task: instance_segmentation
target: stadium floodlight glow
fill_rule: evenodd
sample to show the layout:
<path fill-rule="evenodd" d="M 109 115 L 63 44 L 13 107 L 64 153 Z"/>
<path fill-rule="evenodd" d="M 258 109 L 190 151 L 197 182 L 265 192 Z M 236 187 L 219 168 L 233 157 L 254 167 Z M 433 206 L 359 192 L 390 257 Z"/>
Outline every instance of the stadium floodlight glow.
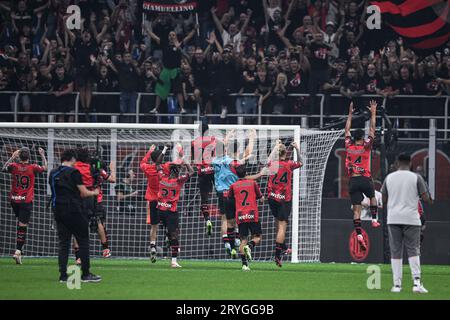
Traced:
<path fill-rule="evenodd" d="M 62 150 L 83 145 L 95 152 L 98 137 L 102 160 L 107 163 L 116 160 L 118 171 L 118 183 L 122 183 L 124 177 L 131 168 L 137 175 L 130 185 L 132 190 L 138 190 L 139 195 L 129 203 L 134 209 L 127 212 L 122 211 L 116 197 L 115 184 L 105 184 L 103 188 L 107 213 L 107 225 L 112 253 L 114 257 L 148 258 L 150 229 L 146 222 L 146 203 L 144 199 L 146 179 L 139 169 L 139 163 L 152 144 L 162 147 L 167 144 L 181 143 L 185 156 L 191 158 L 190 141 L 199 135 L 199 125 L 149 124 L 69 123 L 0 123 L 0 161 L 5 162 L 15 150 L 22 146 L 30 147 L 32 155 L 31 162 L 38 162 L 37 148 L 41 147 L 46 151 L 50 170 L 58 165 L 59 154 Z M 290 258 L 291 262 L 318 262 L 320 258 L 320 233 L 322 189 L 327 159 L 337 139 L 343 134 L 343 130 L 325 131 L 303 129 L 297 126 L 217 125 L 209 125 L 210 132 L 224 137 L 227 131 L 235 129 L 235 138 L 245 144 L 249 129 L 255 129 L 257 134 L 253 155 L 247 167 L 250 174 L 258 173 L 267 163 L 268 156 L 279 138 L 287 147 L 292 141 L 298 141 L 304 166 L 299 170 L 294 170 L 293 183 L 293 209 L 286 239 L 293 252 Z M 196 173 L 185 185 L 179 202 L 180 226 L 180 259 L 226 259 L 222 241 L 216 194 L 212 193 L 209 204 L 214 230 L 212 237 L 206 236 L 203 217 L 200 212 L 200 196 Z M 34 207 L 24 251 L 25 256 L 57 256 L 57 238 L 52 215 L 47 205 L 50 192 L 45 174 L 36 178 Z M 11 211 L 7 197 L 10 186 L 10 175 L 3 175 L 0 185 L 0 256 L 10 255 L 15 245 L 15 218 Z M 275 224 L 267 202 L 259 204 L 263 235 L 262 243 L 253 254 L 254 260 L 267 261 L 272 260 L 275 240 Z M 164 244 L 164 232 L 159 232 L 157 245 L 160 256 L 167 256 L 168 251 Z M 93 256 L 100 256 L 101 248 L 96 235 L 91 235 L 91 250 Z M 258 180 L 262 193 L 266 194 L 267 176 Z M 167 152 L 165 161 L 171 160 L 172 152 Z"/>

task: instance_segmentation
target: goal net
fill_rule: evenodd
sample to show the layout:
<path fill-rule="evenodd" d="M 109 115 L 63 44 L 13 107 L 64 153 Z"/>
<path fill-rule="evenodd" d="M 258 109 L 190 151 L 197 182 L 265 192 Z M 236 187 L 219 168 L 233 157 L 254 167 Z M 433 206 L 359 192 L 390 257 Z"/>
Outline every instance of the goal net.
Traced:
<path fill-rule="evenodd" d="M 41 163 L 37 150 L 41 147 L 46 151 L 50 170 L 58 165 L 62 150 L 84 146 L 93 152 L 99 149 L 103 163 L 117 162 L 117 183 L 105 183 L 102 187 L 107 214 L 106 223 L 112 254 L 116 257 L 144 258 L 149 256 L 150 226 L 146 223 L 147 211 L 145 196 L 147 180 L 139 168 L 140 162 L 152 144 L 161 148 L 168 143 L 173 146 L 180 142 L 187 158 L 193 159 L 190 146 L 192 140 L 199 135 L 199 125 L 127 124 L 36 124 L 2 123 L 0 127 L 0 160 L 2 165 L 7 161 L 14 151 L 23 146 L 31 148 L 31 163 Z M 255 129 L 257 134 L 253 154 L 247 167 L 251 174 L 258 173 L 266 164 L 270 153 L 278 138 L 288 146 L 292 141 L 300 141 L 300 151 L 304 166 L 294 171 L 292 214 L 287 233 L 286 242 L 292 249 L 292 255 L 288 258 L 293 262 L 318 262 L 320 257 L 320 220 L 322 188 L 327 159 L 332 148 L 342 131 L 319 131 L 303 129 L 297 126 L 244 126 L 210 125 L 210 133 L 222 140 L 229 130 L 236 129 L 235 139 L 240 140 L 241 152 L 247 143 L 249 129 Z M 200 195 L 197 173 L 184 185 L 178 206 L 180 218 L 180 259 L 226 259 L 220 228 L 221 220 L 216 192 L 210 193 L 209 208 L 214 228 L 212 236 L 207 236 L 204 219 L 200 211 Z M 24 251 L 25 256 L 57 256 L 57 236 L 52 214 L 48 204 L 51 192 L 48 183 L 48 172 L 37 176 L 35 183 L 35 199 Z M 15 250 L 16 230 L 16 219 L 9 205 L 10 175 L 4 172 L 0 176 L 0 256 L 10 255 Z M 275 224 L 267 202 L 258 203 L 264 238 L 253 254 L 255 260 L 272 260 L 275 241 Z M 158 234 L 157 246 L 159 258 L 168 257 L 170 253 L 165 243 L 165 232 L 161 225 Z M 91 234 L 91 256 L 101 256 L 101 246 L 97 234 Z M 257 181 L 263 193 L 267 193 L 267 176 Z M 164 161 L 171 161 L 174 152 L 167 152 Z M 117 196 L 119 192 L 130 196 L 122 201 Z M 289 148 L 288 156 L 296 157 Z"/>

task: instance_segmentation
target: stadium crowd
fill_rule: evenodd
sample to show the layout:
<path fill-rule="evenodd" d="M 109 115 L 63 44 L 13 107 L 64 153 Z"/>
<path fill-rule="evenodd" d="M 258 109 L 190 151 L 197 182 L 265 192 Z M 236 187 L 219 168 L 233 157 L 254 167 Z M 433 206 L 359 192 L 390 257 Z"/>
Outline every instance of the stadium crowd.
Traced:
<path fill-rule="evenodd" d="M 370 30 L 365 27 L 367 0 L 273 0 L 263 1 L 231 0 L 198 0 L 198 12 L 147 14 L 143 22 L 142 9 L 138 0 L 21 0 L 16 1 L 0 1 L 0 91 L 28 91 L 19 97 L 19 111 L 41 113 L 20 115 L 19 121 L 47 121 L 47 113 L 58 112 L 57 121 L 74 121 L 75 96 L 71 92 L 79 92 L 80 113 L 86 114 L 86 121 L 106 120 L 88 115 L 92 113 L 121 113 L 121 122 L 134 122 L 138 92 L 156 94 L 142 97 L 140 112 L 147 115 L 144 121 L 166 121 L 155 116 L 162 113 L 196 113 L 197 105 L 204 114 L 221 114 L 214 121 L 237 121 L 226 117 L 229 113 L 255 114 L 260 106 L 263 114 L 319 114 L 317 93 L 326 93 L 324 114 L 344 114 L 350 98 L 356 100 L 355 106 L 366 105 L 366 100 L 357 101 L 362 94 L 377 94 L 388 98 L 387 112 L 404 116 L 414 110 L 419 115 L 433 107 L 436 102 L 429 102 L 425 105 L 419 101 L 392 99 L 397 95 L 448 95 L 450 73 L 450 50 L 448 46 L 427 56 L 418 56 L 388 29 Z M 68 30 L 66 23 L 69 15 L 65 11 L 71 3 L 81 7 L 81 30 Z M 11 112 L 16 95 L 0 92 L 0 111 Z M 290 123 L 296 119 L 265 117 L 264 123 Z M 109 95 L 92 95 L 92 92 L 120 92 L 120 97 Z M 344 98 L 330 103 L 330 94 L 341 94 Z M 3 121 L 10 121 L 11 115 L 0 114 Z M 309 94 L 309 96 L 293 97 L 289 94 Z M 229 97 L 231 93 L 251 95 Z M 33 92 L 48 92 L 44 96 Z"/>

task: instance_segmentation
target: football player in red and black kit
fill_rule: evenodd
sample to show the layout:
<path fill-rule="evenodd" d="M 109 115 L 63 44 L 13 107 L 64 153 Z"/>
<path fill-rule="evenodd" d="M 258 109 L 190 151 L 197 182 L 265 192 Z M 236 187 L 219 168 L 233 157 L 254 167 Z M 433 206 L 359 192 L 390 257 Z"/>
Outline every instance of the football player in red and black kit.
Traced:
<path fill-rule="evenodd" d="M 356 130 L 352 137 L 350 133 L 353 110 L 353 102 L 350 103 L 349 109 L 349 113 L 345 128 L 346 165 L 350 179 L 349 180 L 349 193 L 353 207 L 354 217 L 354 226 L 357 236 L 357 238 L 362 250 L 367 250 L 366 243 L 361 231 L 361 203 L 363 200 L 363 194 L 370 199 L 370 210 L 372 217 L 372 226 L 376 228 L 380 226 L 377 217 L 377 202 L 370 170 L 370 163 L 371 151 L 375 136 L 376 114 L 377 102 L 371 99 L 370 104 L 370 110 L 371 114 L 369 134 L 367 141 L 364 138 L 364 131 L 360 129 Z"/>
<path fill-rule="evenodd" d="M 200 192 L 201 212 L 206 222 L 207 235 L 211 237 L 213 225 L 210 219 L 209 208 L 208 204 L 210 195 L 213 189 L 214 181 L 214 168 L 211 163 L 215 154 L 216 138 L 213 136 L 205 135 L 209 129 L 208 125 L 202 122 L 201 127 L 201 136 L 197 137 L 192 143 L 192 152 L 194 159 L 194 163 L 197 167 L 198 181 L 198 185 Z"/>
<path fill-rule="evenodd" d="M 100 168 L 97 173 L 99 177 L 94 177 L 94 174 L 88 149 L 84 148 L 78 148 L 76 151 L 76 161 L 73 167 L 80 171 L 82 177 L 82 181 L 86 188 L 91 191 L 99 187 L 100 184 L 105 181 L 114 183 L 116 179 L 115 168 L 115 164 L 111 162 L 110 167 L 111 173 L 107 173 L 105 170 Z M 102 247 L 102 254 L 104 258 L 109 258 L 111 255 L 111 251 L 109 247 L 108 234 L 105 225 L 106 211 L 102 205 L 103 193 L 100 192 L 97 198 L 93 197 L 83 199 L 85 208 L 91 220 L 91 227 L 97 230 Z M 79 246 L 74 238 L 73 245 L 77 264 L 81 264 L 78 254 Z"/>
<path fill-rule="evenodd" d="M 297 155 L 297 161 L 286 160 L 287 153 L 286 146 L 278 140 L 270 156 L 268 165 L 269 169 L 268 188 L 268 201 L 272 214 L 276 220 L 277 232 L 275 247 L 275 262 L 279 268 L 282 266 L 282 253 L 289 253 L 290 251 L 285 242 L 285 235 L 292 207 L 292 178 L 293 170 L 300 168 L 303 164 L 300 158 L 299 146 L 296 142 L 292 142 L 291 145 L 295 150 Z"/>
<path fill-rule="evenodd" d="M 38 151 L 42 159 L 43 166 L 29 163 L 30 157 L 30 151 L 28 147 L 24 147 L 19 150 L 15 151 L 10 159 L 5 164 L 3 167 L 3 172 L 6 172 L 12 175 L 10 198 L 11 207 L 18 220 L 17 228 L 16 249 L 13 257 L 17 264 L 22 264 L 22 250 L 25 242 L 27 230 L 31 214 L 33 204 L 35 175 L 47 170 L 47 161 L 45 157 L 45 153 L 43 149 L 39 147 Z"/>
<path fill-rule="evenodd" d="M 156 256 L 157 252 L 156 247 L 156 243 L 159 220 L 158 219 L 158 211 L 157 207 L 158 201 L 159 181 L 158 166 L 160 165 L 167 150 L 167 146 L 162 150 L 157 150 L 155 145 L 152 145 L 140 163 L 140 168 L 144 173 L 147 179 L 147 187 L 145 197 L 147 204 L 147 224 L 151 224 L 150 241 L 150 258 L 152 263 L 156 262 Z"/>
<path fill-rule="evenodd" d="M 255 246 L 259 244 L 261 240 L 262 232 L 259 216 L 257 200 L 259 199 L 264 200 L 259 187 L 255 180 L 248 179 L 246 176 L 246 169 L 245 165 L 240 165 L 236 167 L 236 173 L 239 179 L 231 185 L 228 194 L 228 198 L 234 201 L 235 207 L 235 217 L 238 227 L 241 241 L 239 250 L 242 261 L 242 270 L 246 271 L 250 270 L 248 264 L 252 259 L 251 253 Z M 248 242 L 248 236 L 251 235 L 251 240 Z"/>
<path fill-rule="evenodd" d="M 171 260 L 171 267 L 176 268 L 182 267 L 177 263 L 177 259 L 179 247 L 178 233 L 179 225 L 179 216 L 177 206 L 180 196 L 181 189 L 185 183 L 193 175 L 194 171 L 190 165 L 183 160 L 181 160 L 176 163 L 170 163 L 168 166 L 168 173 L 164 170 L 159 170 L 159 181 L 158 202 L 157 206 L 158 212 L 157 221 L 163 223 L 167 230 L 169 239 L 172 259 Z M 182 167 L 186 167 L 188 173 L 180 175 L 180 171 Z"/>

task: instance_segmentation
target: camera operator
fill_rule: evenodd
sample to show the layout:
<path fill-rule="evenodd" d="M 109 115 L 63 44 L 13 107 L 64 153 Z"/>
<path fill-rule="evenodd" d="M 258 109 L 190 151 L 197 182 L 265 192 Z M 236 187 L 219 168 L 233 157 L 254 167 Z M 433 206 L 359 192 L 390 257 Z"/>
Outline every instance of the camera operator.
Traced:
<path fill-rule="evenodd" d="M 81 258 L 82 282 L 97 282 L 101 281 L 101 277 L 90 273 L 89 242 L 89 227 L 88 218 L 83 207 L 83 203 L 82 199 L 91 199 L 98 195 L 98 190 L 89 191 L 83 183 L 80 171 L 73 167 L 75 162 L 75 152 L 72 150 L 64 150 L 61 156 L 61 165 L 57 168 L 51 171 L 49 177 L 49 182 L 52 192 L 51 202 L 55 220 L 57 225 L 57 231 L 59 239 L 59 250 L 58 259 L 60 275 L 59 282 L 66 282 L 68 278 L 67 273 L 67 266 L 69 253 L 70 241 L 73 234 L 80 246 L 79 254 Z"/>

